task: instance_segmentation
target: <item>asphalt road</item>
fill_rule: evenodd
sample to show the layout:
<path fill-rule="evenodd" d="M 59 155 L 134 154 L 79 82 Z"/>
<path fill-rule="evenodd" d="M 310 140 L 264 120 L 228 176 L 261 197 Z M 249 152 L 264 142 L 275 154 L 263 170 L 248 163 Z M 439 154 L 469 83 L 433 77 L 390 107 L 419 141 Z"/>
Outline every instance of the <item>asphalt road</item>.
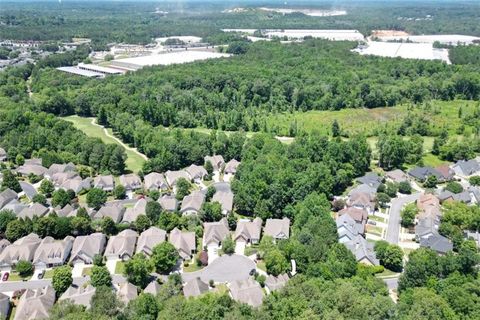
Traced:
<path fill-rule="evenodd" d="M 42 288 L 48 285 L 51 285 L 51 279 L 41 279 L 43 280 L 20 281 L 9 281 L 0 283 L 0 292 L 10 292 L 25 289 L 33 289 Z M 73 278 L 73 284 L 78 285 L 76 286 L 81 286 L 85 283 L 90 280 L 90 276 L 84 277 Z M 125 277 L 118 275 L 112 275 L 112 283 L 117 284 L 122 283 L 126 281 Z"/>
<path fill-rule="evenodd" d="M 401 217 L 401 211 L 404 206 L 415 201 L 420 197 L 420 193 L 414 193 L 416 194 L 409 195 L 404 197 L 396 198 L 391 201 L 391 207 L 390 205 L 388 224 L 386 235 L 386 241 L 393 244 L 398 244 L 399 240 L 400 227 Z"/>
<path fill-rule="evenodd" d="M 397 289 L 398 287 L 398 282 L 399 278 L 397 277 L 393 277 L 395 278 L 386 278 L 382 279 L 387 286 L 389 290 Z"/>

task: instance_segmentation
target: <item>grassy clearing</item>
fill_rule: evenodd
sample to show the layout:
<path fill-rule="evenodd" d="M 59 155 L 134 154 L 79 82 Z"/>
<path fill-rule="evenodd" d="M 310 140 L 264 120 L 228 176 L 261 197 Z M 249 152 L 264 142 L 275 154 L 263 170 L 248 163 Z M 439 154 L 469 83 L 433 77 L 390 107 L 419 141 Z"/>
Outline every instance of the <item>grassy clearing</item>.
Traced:
<path fill-rule="evenodd" d="M 124 274 L 125 267 L 125 263 L 122 261 L 118 261 L 115 267 L 115 274 Z"/>
<path fill-rule="evenodd" d="M 8 281 L 22 281 L 22 280 L 31 278 L 31 276 L 23 277 L 21 277 L 18 273 L 13 271 L 12 273 L 11 271 L 8 279 Z"/>
<path fill-rule="evenodd" d="M 88 118 L 80 117 L 75 115 L 73 116 L 64 117 L 63 119 L 73 123 L 74 127 L 84 132 L 88 136 L 96 138 L 100 138 L 104 143 L 111 144 L 115 144 L 119 145 L 123 147 L 118 141 L 106 135 L 102 127 L 97 126 L 91 123 L 92 118 Z M 127 155 L 126 165 L 128 169 L 134 172 L 141 170 L 142 166 L 145 161 L 142 157 L 133 151 L 124 148 Z M 109 134 L 113 135 L 112 129 L 107 129 Z"/>

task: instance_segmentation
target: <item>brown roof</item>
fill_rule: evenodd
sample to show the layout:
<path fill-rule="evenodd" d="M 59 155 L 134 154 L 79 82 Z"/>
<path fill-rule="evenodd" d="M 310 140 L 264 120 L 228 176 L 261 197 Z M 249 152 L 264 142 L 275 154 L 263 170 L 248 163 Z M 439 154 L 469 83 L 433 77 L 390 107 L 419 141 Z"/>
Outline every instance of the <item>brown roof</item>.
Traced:
<path fill-rule="evenodd" d="M 453 174 L 451 169 L 448 164 L 443 164 L 445 165 L 441 165 L 435 168 L 437 171 L 441 173 L 443 177 L 447 180 L 451 178 L 452 178 Z"/>
<path fill-rule="evenodd" d="M 367 211 L 353 207 L 348 207 L 339 211 L 339 215 L 347 214 L 351 217 L 356 221 L 360 222 L 368 219 L 368 215 Z"/>

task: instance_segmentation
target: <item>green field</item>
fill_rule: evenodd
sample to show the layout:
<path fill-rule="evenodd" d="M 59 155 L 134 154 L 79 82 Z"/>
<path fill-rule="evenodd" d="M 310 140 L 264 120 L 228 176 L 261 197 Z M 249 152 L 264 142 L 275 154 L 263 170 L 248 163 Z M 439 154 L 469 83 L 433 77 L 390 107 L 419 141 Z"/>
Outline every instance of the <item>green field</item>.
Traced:
<path fill-rule="evenodd" d="M 106 135 L 102 127 L 92 124 L 92 118 L 88 118 L 80 117 L 75 115 L 73 116 L 64 117 L 63 119 L 73 123 L 76 128 L 84 132 L 88 136 L 96 138 L 100 138 L 104 143 L 111 144 L 117 144 L 123 147 L 119 142 L 112 138 Z M 135 152 L 131 150 L 125 149 L 127 156 L 126 164 L 127 168 L 133 172 L 137 172 L 141 169 L 145 159 Z M 107 129 L 109 134 L 113 135 L 111 128 Z"/>

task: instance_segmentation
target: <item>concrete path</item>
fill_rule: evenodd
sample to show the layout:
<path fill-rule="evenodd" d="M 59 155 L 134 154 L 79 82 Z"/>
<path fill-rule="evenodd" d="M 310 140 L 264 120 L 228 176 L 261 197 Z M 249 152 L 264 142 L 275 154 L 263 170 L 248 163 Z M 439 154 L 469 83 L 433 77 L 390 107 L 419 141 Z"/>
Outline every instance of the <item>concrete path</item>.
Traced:
<path fill-rule="evenodd" d="M 389 213 L 388 225 L 386 233 L 386 241 L 392 244 L 398 244 L 399 239 L 401 216 L 400 216 L 402 208 L 406 205 L 415 201 L 420 197 L 420 193 L 417 193 L 410 195 L 393 199 L 391 202 Z"/>

